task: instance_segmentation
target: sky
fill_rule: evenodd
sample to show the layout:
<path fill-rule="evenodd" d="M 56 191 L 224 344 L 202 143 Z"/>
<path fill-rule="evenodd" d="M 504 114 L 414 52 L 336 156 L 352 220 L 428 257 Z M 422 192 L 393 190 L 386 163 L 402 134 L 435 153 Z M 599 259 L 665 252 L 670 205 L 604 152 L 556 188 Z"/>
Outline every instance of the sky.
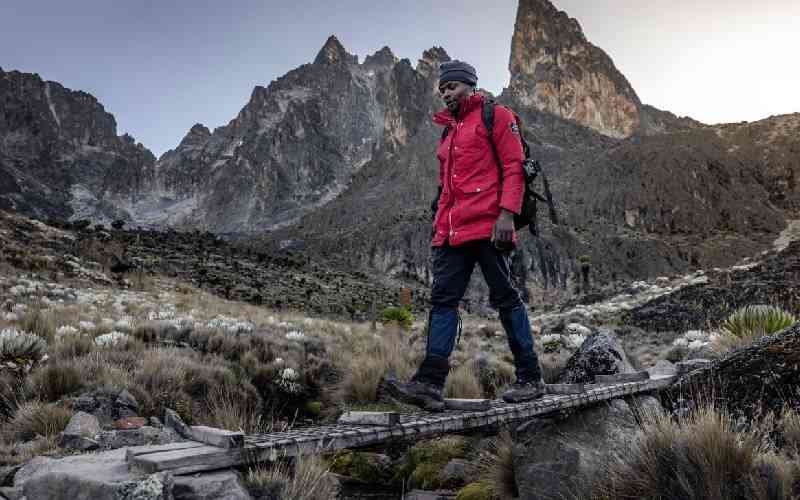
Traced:
<path fill-rule="evenodd" d="M 387 0 L 234 0 L 227 2 L 204 0 L 137 0 L 124 2 L 104 0 L 3 0 L 0 4 L 0 68 L 34 73 L 72 89 L 90 92 L 116 117 L 119 134 L 128 132 L 158 155 L 176 146 L 195 122 L 213 129 L 226 124 L 244 107 L 255 85 L 263 85 L 313 59 L 329 35 L 334 34 L 359 61 L 386 45 L 415 66 L 423 51 L 433 46 L 443 46 L 451 57 L 470 61 L 478 70 L 480 86 L 498 94 L 509 81 L 508 63 L 517 5 L 516 0 L 405 1 Z M 800 64 L 796 64 L 800 38 L 800 0 L 552 0 L 555 5 L 579 21 L 589 41 L 605 50 L 645 103 L 708 123 L 750 121 L 800 110 Z"/>

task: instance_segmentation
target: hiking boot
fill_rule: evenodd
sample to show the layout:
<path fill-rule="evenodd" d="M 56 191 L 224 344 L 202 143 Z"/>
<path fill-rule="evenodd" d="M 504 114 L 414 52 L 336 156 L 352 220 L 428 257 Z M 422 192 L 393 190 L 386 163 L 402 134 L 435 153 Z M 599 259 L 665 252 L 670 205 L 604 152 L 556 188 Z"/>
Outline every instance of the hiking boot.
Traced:
<path fill-rule="evenodd" d="M 546 392 L 546 386 L 542 380 L 535 382 L 515 382 L 511 387 L 511 388 L 503 393 L 502 398 L 505 402 L 512 403 L 518 403 L 528 401 L 542 397 Z"/>
<path fill-rule="evenodd" d="M 429 411 L 439 412 L 444 410 L 444 401 L 441 388 L 431 384 L 415 381 L 411 381 L 407 383 L 402 383 L 396 380 L 388 380 L 386 384 L 390 394 L 403 402 L 423 408 Z"/>

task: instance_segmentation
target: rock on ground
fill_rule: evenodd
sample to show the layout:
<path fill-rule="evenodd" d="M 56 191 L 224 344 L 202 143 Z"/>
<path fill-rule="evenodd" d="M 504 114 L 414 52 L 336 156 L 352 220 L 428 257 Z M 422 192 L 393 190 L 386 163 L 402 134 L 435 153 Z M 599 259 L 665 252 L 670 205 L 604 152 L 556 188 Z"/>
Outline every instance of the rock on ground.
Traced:
<path fill-rule="evenodd" d="M 609 330 L 601 328 L 596 328 L 591 335 L 586 338 L 578 351 L 568 360 L 564 371 L 559 379 L 559 383 L 593 383 L 595 375 L 604 374 L 615 374 L 635 371 L 626 354 L 620 342 L 614 333 Z"/>
<path fill-rule="evenodd" d="M 624 453 L 632 439 L 639 431 L 634 416 L 637 410 L 656 410 L 661 408 L 660 402 L 652 396 L 637 396 L 631 399 L 632 405 L 621 399 L 616 399 L 573 414 L 563 419 L 540 419 L 527 426 L 519 435 L 521 442 L 513 450 L 515 476 L 521 500 L 541 500 L 555 498 L 572 498 L 571 494 L 580 494 L 593 477 L 602 471 L 603 466 L 613 454 Z"/>

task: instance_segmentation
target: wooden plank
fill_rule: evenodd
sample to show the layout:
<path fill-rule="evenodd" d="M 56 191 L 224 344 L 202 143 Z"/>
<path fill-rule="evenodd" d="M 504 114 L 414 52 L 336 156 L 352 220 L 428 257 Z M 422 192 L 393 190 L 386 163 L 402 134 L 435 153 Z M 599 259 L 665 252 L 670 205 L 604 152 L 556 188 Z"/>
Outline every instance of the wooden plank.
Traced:
<path fill-rule="evenodd" d="M 577 394 L 585 392 L 585 384 L 546 384 L 547 393 L 551 394 L 562 395 Z"/>
<path fill-rule="evenodd" d="M 241 432 L 237 432 L 205 426 L 190 426 L 190 436 L 196 441 L 218 447 L 227 449 L 234 448 L 240 448 L 244 446 L 244 434 Z"/>
<path fill-rule="evenodd" d="M 491 400 L 487 399 L 468 399 L 444 398 L 445 408 L 450 410 L 473 411 L 484 411 L 491 408 Z"/>
<path fill-rule="evenodd" d="M 595 375 L 595 382 L 597 383 L 604 384 L 634 382 L 641 381 L 649 379 L 649 373 L 646 371 L 638 371 L 640 372 L 621 373 L 609 375 Z"/>
<path fill-rule="evenodd" d="M 380 412 L 358 411 L 347 411 L 342 414 L 337 421 L 341 424 L 365 425 L 384 426 L 394 426 L 399 424 L 399 413 L 395 412 Z"/>
<path fill-rule="evenodd" d="M 196 448 L 204 446 L 204 443 L 193 441 L 184 441 L 160 445 L 148 445 L 129 447 L 126 450 L 126 461 L 131 462 L 134 457 L 148 454 L 187 449 Z"/>

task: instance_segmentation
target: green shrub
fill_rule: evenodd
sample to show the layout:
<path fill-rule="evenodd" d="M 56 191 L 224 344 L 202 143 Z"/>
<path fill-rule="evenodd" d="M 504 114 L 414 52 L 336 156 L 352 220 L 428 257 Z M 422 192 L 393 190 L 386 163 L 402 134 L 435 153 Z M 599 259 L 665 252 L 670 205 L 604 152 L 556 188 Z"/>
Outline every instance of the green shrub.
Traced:
<path fill-rule="evenodd" d="M 414 319 L 414 317 L 410 310 L 404 307 L 388 307 L 382 311 L 381 319 L 382 323 L 386 323 L 395 322 L 404 329 L 409 330 L 412 326 Z"/>
<path fill-rule="evenodd" d="M 748 305 L 737 310 L 726 319 L 721 326 L 722 330 L 727 334 L 740 338 L 748 338 L 753 339 L 778 332 L 794 324 L 797 320 L 793 315 L 777 307 L 766 305 Z"/>
<path fill-rule="evenodd" d="M 796 323 L 797 319 L 791 314 L 777 307 L 766 305 L 750 305 L 738 309 L 722 323 L 719 334 L 712 340 L 712 348 L 718 353 L 723 353 L 735 349 L 748 346 L 761 337 L 778 332 Z"/>

